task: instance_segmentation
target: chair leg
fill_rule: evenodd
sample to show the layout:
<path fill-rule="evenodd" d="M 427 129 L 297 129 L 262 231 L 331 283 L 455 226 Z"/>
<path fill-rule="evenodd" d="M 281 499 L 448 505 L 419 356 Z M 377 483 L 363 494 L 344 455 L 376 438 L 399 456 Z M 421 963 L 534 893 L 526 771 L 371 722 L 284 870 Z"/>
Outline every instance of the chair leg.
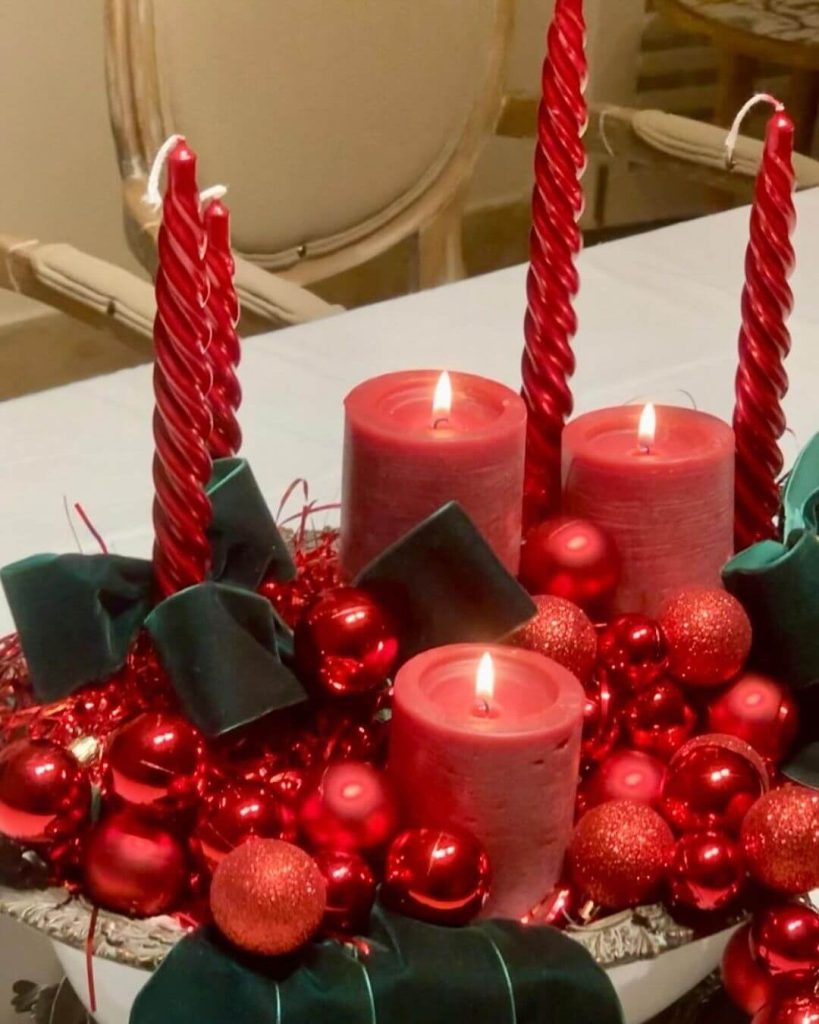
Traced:
<path fill-rule="evenodd" d="M 808 155 L 811 153 L 819 105 L 819 73 L 808 70 L 797 70 L 791 75 L 789 94 L 789 110 L 795 122 L 795 137 L 794 142 L 797 152 Z"/>
<path fill-rule="evenodd" d="M 718 88 L 714 119 L 716 124 L 727 127 L 731 126 L 739 109 L 752 95 L 758 68 L 758 61 L 745 55 L 725 52 L 721 52 Z"/>
<path fill-rule="evenodd" d="M 462 240 L 463 197 L 459 195 L 430 222 L 419 230 L 417 241 L 417 283 L 420 290 L 463 279 L 466 273 L 463 257 Z"/>

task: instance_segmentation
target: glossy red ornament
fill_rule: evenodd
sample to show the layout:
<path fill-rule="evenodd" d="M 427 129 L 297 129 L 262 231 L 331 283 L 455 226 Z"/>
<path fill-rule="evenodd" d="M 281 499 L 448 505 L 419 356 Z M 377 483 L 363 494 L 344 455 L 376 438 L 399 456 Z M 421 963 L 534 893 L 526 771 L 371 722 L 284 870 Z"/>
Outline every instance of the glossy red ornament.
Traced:
<path fill-rule="evenodd" d="M 814 988 L 808 988 L 805 992 L 786 994 L 775 996 L 771 1003 L 762 1008 L 754 1017 L 751 1024 L 819 1024 L 819 994 Z"/>
<path fill-rule="evenodd" d="M 722 832 L 688 833 L 678 841 L 669 872 L 669 889 L 672 903 L 703 911 L 713 911 L 727 906 L 737 899 L 743 888 L 745 880 L 744 859 L 739 845 L 733 838 Z"/>
<path fill-rule="evenodd" d="M 650 685 L 658 679 L 666 669 L 668 654 L 664 637 L 656 621 L 643 614 L 622 614 L 607 624 L 599 636 L 598 645 L 599 662 L 606 670 L 612 683 L 616 688 L 626 690 L 638 690 Z"/>
<path fill-rule="evenodd" d="M 748 812 L 742 827 L 742 841 L 750 874 L 760 883 L 778 892 L 796 895 L 819 888 L 819 793 L 797 785 L 788 785 L 764 795 Z"/>
<path fill-rule="evenodd" d="M 567 860 L 572 878 L 583 897 L 612 909 L 635 906 L 656 896 L 666 875 L 674 850 L 674 839 L 669 827 L 656 811 L 644 804 L 629 800 L 618 800 L 602 804 L 586 813 L 575 828 L 568 851 Z"/>
<path fill-rule="evenodd" d="M 324 878 L 314 860 L 297 846 L 280 840 L 257 838 L 235 849 L 222 860 L 214 874 L 210 892 L 210 906 L 216 925 L 229 940 L 247 952 L 270 956 L 287 954 L 301 947 L 319 928 L 325 911 L 326 889 Z"/>
<path fill-rule="evenodd" d="M 572 672 L 581 682 L 585 682 L 590 676 L 595 663 L 597 651 L 597 634 L 591 621 L 582 609 L 570 601 L 555 596 L 536 596 L 534 600 L 537 610 L 534 617 L 510 637 L 510 643 L 539 653 L 552 659 Z"/>
<path fill-rule="evenodd" d="M 726 591 L 715 588 L 694 587 L 685 589 L 665 603 L 660 614 L 660 623 L 669 648 L 669 673 L 677 679 L 691 686 L 711 687 L 723 684 L 739 673 L 749 655 L 752 637 L 750 620 L 739 601 Z"/>
<path fill-rule="evenodd" d="M 369 765 L 352 762 L 327 767 L 315 789 L 307 796 L 300 809 L 299 820 L 303 834 L 312 848 L 354 851 L 368 851 L 382 846 L 394 834 L 397 824 L 397 814 L 394 794 L 383 773 Z"/>
<path fill-rule="evenodd" d="M 585 611 L 596 615 L 601 613 L 619 581 L 620 569 L 619 559 L 613 541 L 599 527 L 585 519 L 560 517 L 547 520 L 533 527 L 527 532 L 521 551 L 520 578 L 525 587 L 534 595 L 551 595 L 570 601 Z"/>
<path fill-rule="evenodd" d="M 191 841 L 191 847 L 200 862 L 212 872 L 229 852 L 253 837 L 282 839 L 293 843 L 297 837 L 296 814 L 292 806 L 270 790 L 259 786 L 245 784 L 228 786 L 218 790 L 207 799 L 200 812 Z"/>
<path fill-rule="evenodd" d="M 796 903 L 764 908 L 756 914 L 751 927 L 751 952 L 774 977 L 784 977 L 789 981 L 802 981 L 814 973 L 819 974 L 819 912 L 808 905 Z"/>
<path fill-rule="evenodd" d="M 697 724 L 697 713 L 687 701 L 681 689 L 669 680 L 662 679 L 651 684 L 634 695 L 623 708 L 622 721 L 624 732 L 632 746 L 666 761 L 694 734 Z"/>
<path fill-rule="evenodd" d="M 588 809 L 611 800 L 628 799 L 656 807 L 659 802 L 666 770 L 664 763 L 648 754 L 634 750 L 617 750 L 604 759 L 589 777 L 583 788 L 585 807 Z"/>
<path fill-rule="evenodd" d="M 490 883 L 490 867 L 487 855 L 481 844 L 469 834 L 456 830 L 416 828 L 401 832 L 391 843 L 386 860 L 381 898 L 387 906 L 407 916 L 442 925 L 465 925 L 477 915 L 488 896 Z"/>
<path fill-rule="evenodd" d="M 375 877 L 369 865 L 357 854 L 345 851 L 320 851 L 314 859 L 326 883 L 326 906 L 322 930 L 328 933 L 366 933 L 376 891 Z"/>
<path fill-rule="evenodd" d="M 21 739 L 10 744 L 0 751 L 0 832 L 28 846 L 46 846 L 76 833 L 88 820 L 91 804 L 91 785 L 85 770 L 70 752 L 46 740 Z"/>
<path fill-rule="evenodd" d="M 365 591 L 341 586 L 319 598 L 303 615 L 295 631 L 295 655 L 300 677 L 311 682 L 329 696 L 352 696 L 370 692 L 384 684 L 394 668 L 398 654 L 398 640 L 395 628 L 379 604 Z"/>
<path fill-rule="evenodd" d="M 149 819 L 133 809 L 127 808 L 107 816 L 90 831 L 84 852 L 85 892 L 92 901 L 110 910 L 138 917 L 154 916 L 172 909 L 182 895 L 188 876 L 188 866 L 184 847 L 176 837 L 160 823 Z"/>
<path fill-rule="evenodd" d="M 707 734 L 690 740 L 678 750 L 669 764 L 660 806 L 661 812 L 679 831 L 725 830 L 732 834 L 737 833 L 747 812 L 768 787 L 767 771 L 759 755 L 744 742 L 734 737 L 717 734 Z"/>
<path fill-rule="evenodd" d="M 115 796 L 129 805 L 140 806 L 162 813 L 173 813 L 193 804 L 201 795 L 205 778 L 204 743 L 198 731 L 179 714 L 145 712 L 120 728 L 111 738 L 105 758 L 104 791 L 106 796 Z"/>
<path fill-rule="evenodd" d="M 708 708 L 707 721 L 709 731 L 735 735 L 750 744 L 760 755 L 776 764 L 783 760 L 795 740 L 799 726 L 797 705 L 789 689 L 783 684 L 769 677 L 754 673 L 746 673 L 730 685 L 727 689 L 712 700 Z"/>
<path fill-rule="evenodd" d="M 723 984 L 732 1001 L 746 1013 L 753 1014 L 770 1002 L 774 994 L 774 980 L 768 973 L 752 956 L 750 945 L 750 925 L 744 925 L 737 930 L 730 939 L 723 956 L 721 970 Z"/>
<path fill-rule="evenodd" d="M 563 881 L 559 883 L 551 892 L 521 919 L 522 924 L 545 925 L 562 928 L 569 924 L 577 909 L 577 894 L 571 883 Z"/>
<path fill-rule="evenodd" d="M 585 695 L 583 726 L 581 749 L 583 764 L 588 767 L 598 764 L 614 749 L 620 734 L 620 725 L 614 695 L 605 672 L 598 670 L 595 676 L 584 687 Z"/>

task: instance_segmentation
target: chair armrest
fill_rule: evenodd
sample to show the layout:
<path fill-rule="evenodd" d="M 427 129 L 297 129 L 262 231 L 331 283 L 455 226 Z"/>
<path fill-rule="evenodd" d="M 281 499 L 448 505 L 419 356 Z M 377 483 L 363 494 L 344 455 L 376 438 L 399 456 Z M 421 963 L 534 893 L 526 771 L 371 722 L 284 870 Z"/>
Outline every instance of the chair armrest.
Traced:
<path fill-rule="evenodd" d="M 343 311 L 343 307 L 329 304 L 306 289 L 264 270 L 235 254 L 235 285 L 243 313 L 247 312 L 267 322 L 267 326 L 261 329 L 269 329 L 271 323 L 275 325 L 290 325 L 320 319 Z"/>

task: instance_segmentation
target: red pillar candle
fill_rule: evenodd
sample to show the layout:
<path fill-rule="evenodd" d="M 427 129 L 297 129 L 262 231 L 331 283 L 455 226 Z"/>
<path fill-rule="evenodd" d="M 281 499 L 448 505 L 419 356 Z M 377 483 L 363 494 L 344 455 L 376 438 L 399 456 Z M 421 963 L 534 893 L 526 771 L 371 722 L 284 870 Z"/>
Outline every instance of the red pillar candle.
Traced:
<path fill-rule="evenodd" d="M 412 826 L 461 827 L 477 837 L 488 853 L 492 875 L 490 895 L 484 912 L 489 916 L 522 917 L 550 891 L 558 879 L 571 831 L 578 774 L 584 698 L 578 679 L 555 662 L 531 651 L 500 646 L 455 645 L 424 652 L 403 665 L 395 680 L 389 768 L 405 821 Z"/>
<path fill-rule="evenodd" d="M 592 520 L 612 536 L 621 559 L 621 578 L 612 600 L 613 611 L 655 614 L 666 597 L 688 585 L 720 586 L 720 571 L 731 554 L 734 498 L 734 437 L 730 426 L 715 417 L 691 409 L 663 406 L 656 408 L 656 428 L 652 433 L 646 414 L 632 405 L 594 411 L 569 422 L 563 436 L 563 499 L 565 512 Z"/>
<path fill-rule="evenodd" d="M 387 547 L 451 499 L 459 502 L 512 574 L 517 572 L 521 540 L 521 504 L 526 414 L 522 398 L 498 382 L 463 373 L 444 375 L 438 371 L 414 370 L 372 378 L 355 388 L 346 398 L 340 549 L 341 563 L 346 576 L 352 577 Z M 445 389 L 450 382 L 449 402 Z"/>

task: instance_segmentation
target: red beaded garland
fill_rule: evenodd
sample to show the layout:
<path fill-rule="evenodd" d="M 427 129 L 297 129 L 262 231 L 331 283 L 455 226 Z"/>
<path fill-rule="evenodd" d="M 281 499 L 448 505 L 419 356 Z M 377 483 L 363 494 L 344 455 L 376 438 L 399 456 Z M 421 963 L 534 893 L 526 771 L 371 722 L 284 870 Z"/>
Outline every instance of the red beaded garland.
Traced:
<path fill-rule="evenodd" d="M 641 614 L 624 614 L 613 619 L 601 632 L 598 643 L 598 654 L 600 662 L 606 669 L 613 684 L 619 689 L 641 689 L 654 683 L 664 672 L 668 661 L 668 653 L 665 640 L 659 626 L 653 619 Z"/>
<path fill-rule="evenodd" d="M 700 833 L 691 833 L 684 836 L 678 841 L 669 872 L 669 889 L 672 903 L 704 911 L 711 911 L 723 908 L 736 900 L 742 890 L 745 879 L 744 860 L 739 845 L 727 834 L 715 831 Z"/>
<path fill-rule="evenodd" d="M 547 925 L 559 928 L 565 927 L 570 921 L 576 909 L 577 901 L 577 894 L 573 886 L 567 882 L 561 882 L 541 901 L 521 919 L 523 924 Z"/>
<path fill-rule="evenodd" d="M 756 915 L 751 928 L 751 951 L 773 977 L 786 976 L 789 981 L 798 981 L 806 979 L 813 973 L 819 974 L 819 912 L 811 907 L 803 904 L 788 904 L 765 908 Z"/>
<path fill-rule="evenodd" d="M 635 694 L 624 707 L 622 717 L 624 730 L 631 744 L 636 748 L 666 761 L 694 734 L 697 723 L 697 713 L 687 701 L 681 689 L 669 680 L 662 679 Z"/>
<path fill-rule="evenodd" d="M 694 587 L 683 590 L 666 602 L 661 611 L 660 624 L 669 648 L 669 671 L 672 676 L 691 686 L 712 686 L 724 684 L 741 670 L 749 654 L 752 636 L 750 620 L 739 601 L 722 589 Z"/>
<path fill-rule="evenodd" d="M 0 752 L 0 832 L 27 845 L 45 846 L 76 833 L 88 819 L 91 803 L 91 786 L 86 772 L 71 752 L 45 740 L 20 739 L 11 743 Z"/>
<path fill-rule="evenodd" d="M 722 982 L 729 996 L 738 1007 L 748 1014 L 754 1014 L 772 1000 L 774 992 L 774 981 L 770 974 L 752 957 L 750 945 L 750 925 L 744 925 L 733 934 L 724 952 L 721 968 Z"/>
<path fill-rule="evenodd" d="M 799 786 L 788 785 L 763 795 L 750 810 L 743 823 L 742 840 L 750 874 L 758 881 L 776 891 L 795 895 L 819 888 L 819 793 Z"/>
<path fill-rule="evenodd" d="M 354 851 L 367 851 L 382 846 L 394 833 L 397 823 L 397 814 L 394 795 L 383 773 L 369 765 L 347 762 L 326 769 L 317 787 L 307 797 L 300 808 L 299 821 L 303 833 L 312 848 Z"/>
<path fill-rule="evenodd" d="M 292 842 L 297 837 L 296 815 L 291 805 L 264 787 L 246 784 L 228 786 L 211 795 L 204 804 L 195 827 L 191 842 L 192 849 L 205 867 L 212 871 L 229 852 L 253 837 L 281 839 Z"/>
<path fill-rule="evenodd" d="M 326 850 L 318 853 L 314 859 L 326 883 L 326 906 L 323 925 L 324 930 L 329 933 L 360 933 L 366 931 L 376 892 L 375 876 L 367 863 L 357 854 L 348 851 Z"/>
<path fill-rule="evenodd" d="M 788 688 L 774 679 L 754 673 L 745 673 L 712 701 L 708 707 L 707 720 L 709 731 L 735 735 L 750 744 L 759 754 L 775 763 L 782 761 L 790 749 L 796 737 L 799 725 L 797 704 Z"/>

